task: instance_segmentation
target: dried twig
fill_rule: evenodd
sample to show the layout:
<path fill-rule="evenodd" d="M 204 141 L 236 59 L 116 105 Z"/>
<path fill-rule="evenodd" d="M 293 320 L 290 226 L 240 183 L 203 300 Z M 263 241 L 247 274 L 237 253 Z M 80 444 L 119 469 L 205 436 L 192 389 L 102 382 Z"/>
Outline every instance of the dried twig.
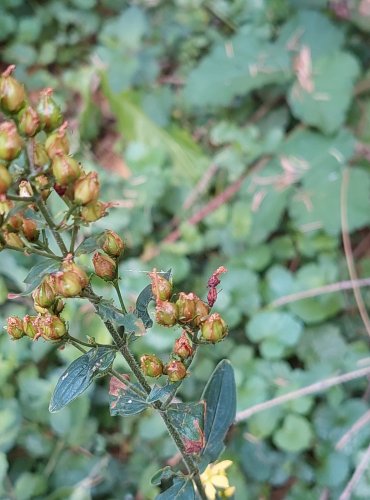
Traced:
<path fill-rule="evenodd" d="M 369 366 L 349 372 L 328 378 L 302 388 L 277 397 L 269 400 L 265 402 L 259 403 L 251 407 L 237 413 L 236 418 L 237 423 L 247 419 L 251 416 L 257 413 L 299 398 L 305 396 L 318 393 L 326 390 L 331 387 L 363 377 L 370 374 L 370 366 Z"/>
<path fill-rule="evenodd" d="M 364 426 L 370 422 L 370 410 L 369 410 L 363 414 L 351 427 L 341 438 L 337 443 L 335 447 L 338 451 L 344 448 L 353 437 L 353 436 L 361 430 Z"/>
<path fill-rule="evenodd" d="M 362 457 L 354 473 L 339 498 L 339 500 L 350 500 L 352 496 L 352 493 L 358 482 L 365 471 L 369 463 L 370 459 L 370 444 L 362 456 Z"/>

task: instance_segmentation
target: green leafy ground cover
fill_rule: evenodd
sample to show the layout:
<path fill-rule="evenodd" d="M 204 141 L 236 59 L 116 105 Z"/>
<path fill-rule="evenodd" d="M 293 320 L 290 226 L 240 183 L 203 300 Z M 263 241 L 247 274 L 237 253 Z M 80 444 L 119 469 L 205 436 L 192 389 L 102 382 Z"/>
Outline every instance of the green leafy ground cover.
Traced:
<path fill-rule="evenodd" d="M 139 1 L 81 0 L 35 2 L 4 0 L 0 7 L 1 62 L 17 64 L 17 76 L 35 89 L 50 85 L 71 119 L 79 121 L 72 141 L 86 164 L 99 168 L 99 143 L 107 140 L 121 168 L 124 161 L 124 178 L 101 168 L 104 200 L 118 200 L 123 205 L 97 224 L 123 235 L 129 247 L 120 265 L 125 281 L 125 297 L 133 309 L 138 292 L 148 283 L 146 270 L 173 268 L 175 284 L 204 296 L 206 280 L 218 265 L 227 266 L 217 307 L 231 326 L 228 340 L 200 354 L 179 395 L 184 402 L 202 396 L 199 392 L 219 360 L 227 356 L 235 369 L 239 412 L 269 399 L 326 378 L 365 367 L 369 357 L 369 339 L 351 291 L 317 295 L 279 305 L 282 297 L 349 279 L 342 243 L 342 230 L 350 234 L 359 278 L 367 278 L 370 270 L 368 251 L 370 215 L 370 82 L 368 45 L 370 14 L 367 1 L 332 1 L 329 9 L 325 0 L 213 0 Z M 99 381 L 82 397 L 58 413 L 48 413 L 50 396 L 63 369 L 79 355 L 71 348 L 58 352 L 48 343 L 9 342 L 4 334 L 0 339 L 0 498 L 57 500 L 154 498 L 161 490 L 149 478 L 176 453 L 158 417 L 148 411 L 138 416 L 110 418 L 106 387 Z M 232 429 L 223 458 L 233 460 L 229 481 L 236 486 L 235 499 L 276 498 L 313 499 L 325 493 L 338 499 L 369 443 L 370 431 L 367 424 L 341 447 L 340 440 L 357 420 L 369 411 L 367 377 L 361 377 L 317 395 L 309 395 L 252 415 Z M 9 314 L 23 316 L 31 308 L 27 300 L 7 301 L 7 292 L 22 291 L 21 285 L 35 259 L 2 252 L 0 256 L 0 316 L 3 321 Z M 78 300 L 67 310 L 72 334 L 82 339 L 89 335 L 104 343 L 110 341 L 101 322 Z M 137 346 L 137 355 L 150 351 L 162 354 L 174 341 L 167 330 L 156 326 Z M 354 490 L 353 499 L 370 497 L 370 475 L 366 470 Z M 370 295 L 364 287 L 361 292 L 366 305 Z"/>

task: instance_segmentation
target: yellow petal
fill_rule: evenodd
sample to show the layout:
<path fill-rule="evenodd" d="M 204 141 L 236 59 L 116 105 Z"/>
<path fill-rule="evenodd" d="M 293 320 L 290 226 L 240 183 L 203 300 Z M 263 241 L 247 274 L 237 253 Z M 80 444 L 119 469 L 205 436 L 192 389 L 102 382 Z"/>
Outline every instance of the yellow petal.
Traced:
<path fill-rule="evenodd" d="M 218 488 L 224 489 L 229 487 L 229 481 L 227 477 L 223 475 L 214 475 L 211 480 L 213 485 L 217 487 Z"/>
<path fill-rule="evenodd" d="M 217 473 L 225 470 L 232 465 L 233 462 L 230 460 L 224 460 L 224 461 L 217 463 L 212 466 L 212 471 L 213 473 Z"/>
<path fill-rule="evenodd" d="M 223 493 L 225 497 L 230 497 L 234 494 L 236 489 L 235 486 L 230 486 L 226 489 L 225 489 Z"/>
<path fill-rule="evenodd" d="M 204 488 L 208 499 L 211 500 L 215 500 L 216 498 L 216 490 L 212 484 L 211 483 L 207 483 Z"/>

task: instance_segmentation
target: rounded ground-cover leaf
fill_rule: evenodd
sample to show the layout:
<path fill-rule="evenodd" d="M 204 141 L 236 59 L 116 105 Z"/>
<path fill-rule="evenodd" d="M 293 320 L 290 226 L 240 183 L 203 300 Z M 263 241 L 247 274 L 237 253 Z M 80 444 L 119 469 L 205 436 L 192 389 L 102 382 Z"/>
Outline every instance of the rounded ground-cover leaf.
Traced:
<path fill-rule="evenodd" d="M 60 410 L 84 392 L 90 385 L 94 378 L 101 376 L 110 368 L 115 358 L 116 352 L 113 348 L 99 347 L 91 350 L 74 361 L 61 376 L 56 386 L 51 399 L 49 407 L 49 412 L 55 412 Z"/>
<path fill-rule="evenodd" d="M 309 423 L 306 418 L 298 415 L 291 414 L 286 416 L 286 417 L 281 428 L 275 432 L 273 439 L 274 442 L 277 447 L 285 451 L 292 452 L 299 452 L 309 448 L 310 447 L 313 434 Z"/>

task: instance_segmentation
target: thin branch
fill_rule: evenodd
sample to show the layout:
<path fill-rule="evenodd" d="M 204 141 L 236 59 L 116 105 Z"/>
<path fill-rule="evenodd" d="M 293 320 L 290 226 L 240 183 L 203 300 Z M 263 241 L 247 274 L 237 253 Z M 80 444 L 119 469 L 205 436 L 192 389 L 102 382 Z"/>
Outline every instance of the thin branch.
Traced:
<path fill-rule="evenodd" d="M 27 255 L 30 254 L 35 254 L 40 255 L 44 257 L 50 258 L 55 260 L 62 261 L 62 257 L 60 257 L 50 252 L 44 252 L 44 251 L 29 247 L 20 248 L 9 245 L 4 245 L 3 249 L 8 249 L 14 251 L 22 252 L 22 253 Z"/>
<path fill-rule="evenodd" d="M 348 228 L 347 203 L 347 194 L 349 182 L 350 172 L 348 168 L 344 168 L 343 173 L 340 197 L 341 220 L 342 238 L 344 250 L 348 271 L 352 282 L 352 286 L 355 299 L 360 315 L 369 336 L 370 336 L 370 320 L 360 290 L 356 283 L 358 278 L 355 266 L 350 238 Z"/>
<path fill-rule="evenodd" d="M 370 374 L 370 366 L 362 368 L 340 375 L 331 377 L 302 388 L 277 397 L 269 400 L 265 402 L 259 403 L 251 407 L 237 413 L 236 418 L 237 423 L 247 419 L 257 413 L 299 398 L 305 396 L 322 392 L 334 386 L 360 378 Z"/>
<path fill-rule="evenodd" d="M 363 414 L 340 439 L 335 446 L 336 450 L 340 450 L 344 448 L 353 437 L 356 434 L 366 425 L 370 422 L 370 410 L 369 410 Z"/>
<path fill-rule="evenodd" d="M 352 494 L 354 489 L 368 466 L 370 459 L 370 444 L 362 456 L 362 457 L 354 473 L 339 498 L 339 500 L 349 500 L 352 498 Z"/>
<path fill-rule="evenodd" d="M 334 293 L 340 291 L 353 289 L 354 283 L 357 288 L 363 287 L 370 286 L 370 278 L 365 278 L 363 279 L 349 280 L 337 282 L 332 284 L 322 286 L 303 291 L 298 292 L 291 294 L 286 295 L 275 300 L 266 306 L 268 308 L 273 308 L 280 307 L 287 304 L 305 299 L 314 297 L 325 294 Z"/>

